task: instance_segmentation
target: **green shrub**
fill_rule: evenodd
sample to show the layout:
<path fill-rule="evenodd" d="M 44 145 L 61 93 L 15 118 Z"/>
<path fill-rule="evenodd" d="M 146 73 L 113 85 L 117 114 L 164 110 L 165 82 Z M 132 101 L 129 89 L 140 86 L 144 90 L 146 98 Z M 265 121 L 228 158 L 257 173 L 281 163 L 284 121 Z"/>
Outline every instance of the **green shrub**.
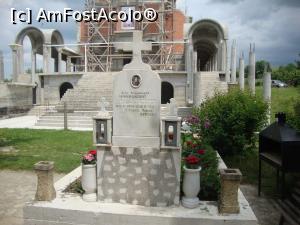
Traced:
<path fill-rule="evenodd" d="M 296 129 L 300 132 L 300 101 L 299 96 L 295 101 L 293 105 L 293 109 L 290 113 L 289 111 L 287 115 L 287 120 L 288 124 L 295 128 Z"/>
<path fill-rule="evenodd" d="M 202 136 L 204 140 L 208 143 L 222 155 L 239 153 L 246 149 L 254 146 L 255 142 L 255 136 L 254 132 L 259 131 L 263 126 L 265 124 L 267 111 L 267 105 L 261 98 L 253 96 L 247 91 L 243 92 L 237 89 L 235 89 L 226 94 L 218 94 L 204 102 L 199 108 L 194 108 L 194 114 L 199 117 L 200 122 L 196 129 L 198 134 Z"/>

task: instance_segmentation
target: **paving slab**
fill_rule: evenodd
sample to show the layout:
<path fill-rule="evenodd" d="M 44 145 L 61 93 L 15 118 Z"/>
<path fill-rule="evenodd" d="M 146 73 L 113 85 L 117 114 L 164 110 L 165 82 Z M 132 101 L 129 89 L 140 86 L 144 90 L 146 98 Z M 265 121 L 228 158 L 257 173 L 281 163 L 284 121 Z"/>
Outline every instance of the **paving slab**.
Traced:
<path fill-rule="evenodd" d="M 23 225 L 23 207 L 25 202 L 32 201 L 34 198 L 37 185 L 37 178 L 35 172 L 25 171 L 18 171 L 4 170 L 0 170 L 0 194 L 1 192 L 0 199 L 0 225 Z M 54 180 L 56 181 L 65 175 L 63 174 L 54 174 Z"/>

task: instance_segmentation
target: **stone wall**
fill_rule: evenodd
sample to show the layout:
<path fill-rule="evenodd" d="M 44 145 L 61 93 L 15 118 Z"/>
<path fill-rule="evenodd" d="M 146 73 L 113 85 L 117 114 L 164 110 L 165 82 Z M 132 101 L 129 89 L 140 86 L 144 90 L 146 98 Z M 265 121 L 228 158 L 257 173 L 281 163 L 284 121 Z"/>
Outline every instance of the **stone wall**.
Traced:
<path fill-rule="evenodd" d="M 29 111 L 30 108 L 32 108 L 32 86 L 30 85 L 19 84 L 9 83 L 0 83 L 0 116 L 2 116 L 10 114 L 16 114 L 23 113 Z"/>
<path fill-rule="evenodd" d="M 173 85 L 174 91 L 174 98 L 176 99 L 177 105 L 178 107 L 182 107 L 186 106 L 186 89 L 187 77 L 186 73 L 182 72 L 183 73 L 177 72 L 159 72 L 160 77 L 163 83 L 164 82 L 168 82 Z"/>
<path fill-rule="evenodd" d="M 60 100 L 60 87 L 63 83 L 68 82 L 72 84 L 74 88 L 81 77 L 82 77 L 83 73 L 65 73 L 63 74 L 55 74 L 39 75 L 44 77 L 44 102 L 45 104 L 54 105 L 58 104 Z"/>
<path fill-rule="evenodd" d="M 163 150 L 152 148 L 127 148 L 115 147 L 104 149 L 99 146 L 97 155 L 98 157 L 97 167 L 98 181 L 98 200 L 105 202 L 114 202 L 137 205 L 150 206 L 162 206 L 179 205 L 180 185 L 180 169 L 181 155 L 180 150 Z"/>

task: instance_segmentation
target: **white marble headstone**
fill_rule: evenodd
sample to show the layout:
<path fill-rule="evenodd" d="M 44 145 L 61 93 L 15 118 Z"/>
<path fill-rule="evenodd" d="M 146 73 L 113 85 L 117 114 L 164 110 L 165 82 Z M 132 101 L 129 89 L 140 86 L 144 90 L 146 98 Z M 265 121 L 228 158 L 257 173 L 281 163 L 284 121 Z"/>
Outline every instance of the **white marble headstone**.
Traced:
<path fill-rule="evenodd" d="M 159 76 L 156 72 L 152 71 L 150 66 L 142 62 L 141 54 L 141 50 L 151 50 L 151 43 L 146 43 L 142 42 L 142 32 L 138 31 L 133 31 L 133 43 L 124 46 L 118 45 L 114 47 L 119 48 L 123 48 L 127 50 L 131 49 L 133 52 L 133 58 L 131 63 L 124 66 L 124 69 L 114 77 L 113 90 L 113 145 L 121 147 L 153 147 L 158 148 L 160 145 L 160 114 L 161 92 L 161 81 Z"/>

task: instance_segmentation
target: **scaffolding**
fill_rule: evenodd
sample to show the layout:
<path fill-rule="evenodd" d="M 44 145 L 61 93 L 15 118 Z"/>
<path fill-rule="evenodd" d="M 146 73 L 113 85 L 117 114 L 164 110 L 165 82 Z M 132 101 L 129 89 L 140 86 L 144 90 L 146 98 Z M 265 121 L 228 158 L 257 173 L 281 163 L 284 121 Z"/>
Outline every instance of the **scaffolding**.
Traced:
<path fill-rule="evenodd" d="M 95 9 L 99 12 L 101 8 L 103 8 L 108 11 L 114 10 L 118 11 L 122 7 L 133 7 L 143 13 L 148 8 L 154 8 L 158 14 L 158 19 L 154 22 L 150 22 L 146 20 L 139 22 L 135 22 L 135 29 L 144 31 L 143 32 L 144 41 L 149 41 L 153 43 L 153 48 L 151 52 L 143 52 L 143 61 L 151 65 L 152 69 L 157 70 L 181 70 L 183 65 L 178 61 L 182 60 L 183 52 L 175 51 L 174 46 L 180 45 L 174 41 L 174 11 L 176 8 L 176 0 L 86 0 L 85 7 L 88 11 Z M 113 71 L 118 69 L 115 65 L 116 60 L 127 60 L 126 62 L 130 61 L 132 55 L 124 52 L 116 52 L 113 45 L 118 34 L 118 23 L 103 21 L 101 22 L 92 22 L 81 24 L 80 37 L 80 43 L 89 43 L 86 45 L 82 45 L 79 51 L 85 54 L 85 60 L 81 58 L 81 65 L 85 63 L 85 67 L 90 72 L 106 72 Z"/>

